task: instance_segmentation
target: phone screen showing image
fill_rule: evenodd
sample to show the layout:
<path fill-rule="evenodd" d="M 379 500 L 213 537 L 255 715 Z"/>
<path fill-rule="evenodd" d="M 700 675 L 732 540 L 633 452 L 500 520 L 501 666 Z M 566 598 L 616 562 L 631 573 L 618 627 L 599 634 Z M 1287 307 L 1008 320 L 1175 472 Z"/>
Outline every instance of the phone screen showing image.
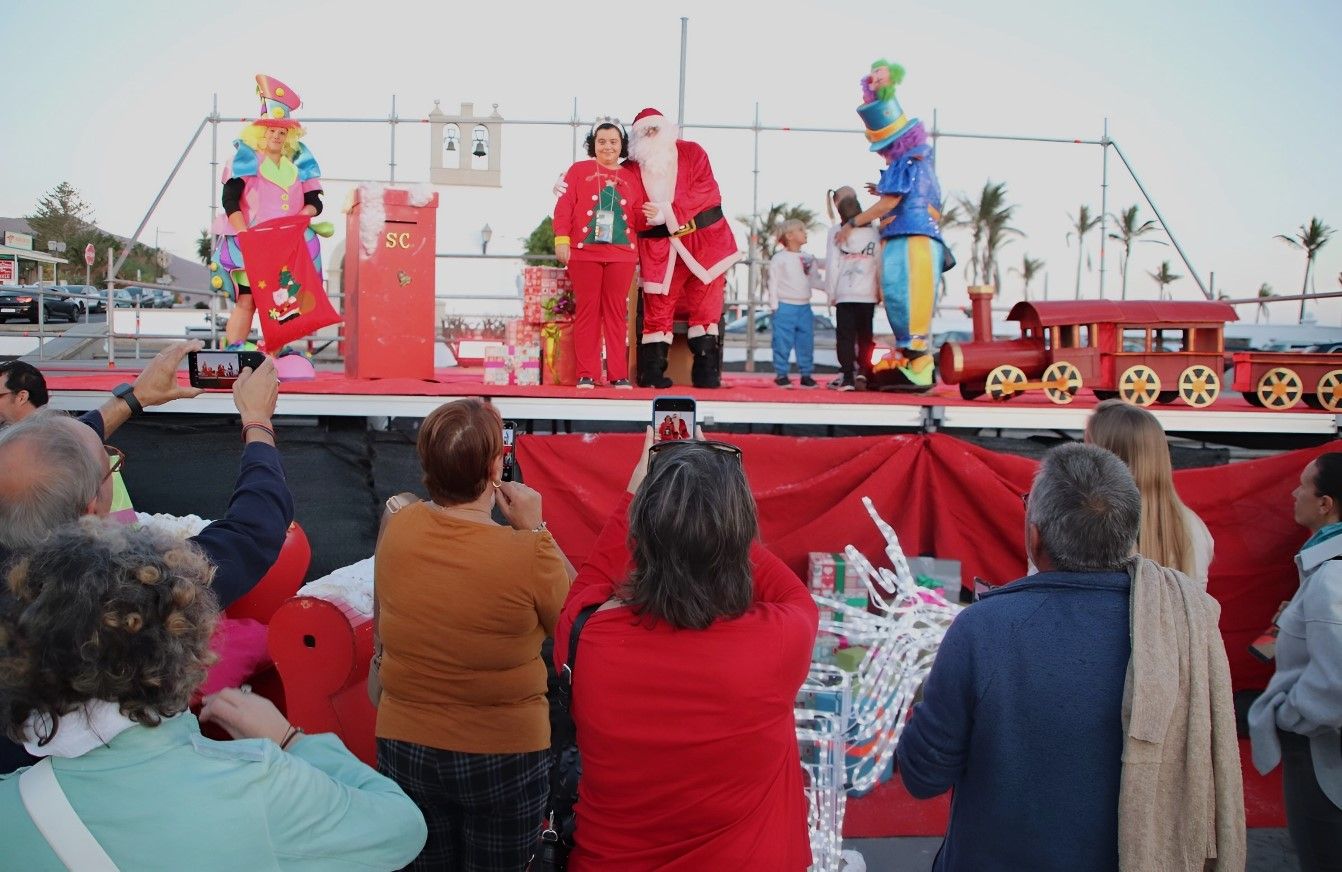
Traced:
<path fill-rule="evenodd" d="M 516 426 L 514 422 L 504 422 L 502 434 L 503 450 L 503 459 L 502 480 L 507 481 L 512 481 L 514 472 L 514 450 Z"/>
<path fill-rule="evenodd" d="M 244 367 L 256 370 L 265 360 L 264 353 L 252 351 L 199 351 L 189 353 L 189 382 L 193 387 L 204 388 L 231 388 Z"/>
<path fill-rule="evenodd" d="M 686 397 L 660 397 L 654 400 L 651 421 L 654 432 L 654 440 L 660 442 L 665 441 L 694 439 L 696 427 L 696 408 L 694 399 Z"/>

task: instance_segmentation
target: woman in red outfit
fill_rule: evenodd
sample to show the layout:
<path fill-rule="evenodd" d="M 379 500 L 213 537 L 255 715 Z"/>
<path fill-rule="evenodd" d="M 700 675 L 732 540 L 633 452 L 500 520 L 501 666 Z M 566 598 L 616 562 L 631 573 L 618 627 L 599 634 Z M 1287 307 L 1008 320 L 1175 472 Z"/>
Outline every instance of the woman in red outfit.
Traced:
<path fill-rule="evenodd" d="M 575 294 L 577 307 L 574 337 L 579 388 L 593 388 L 599 376 L 604 335 L 607 375 L 611 387 L 629 388 L 627 350 L 627 297 L 637 261 L 635 220 L 642 221 L 641 207 L 646 198 L 639 173 L 620 164 L 628 154 L 626 136 L 618 123 L 607 119 L 596 125 L 586 139 L 587 154 L 594 159 L 574 163 L 562 178 L 564 190 L 554 208 L 555 257 L 568 268 Z"/>
<path fill-rule="evenodd" d="M 573 711 L 582 763 L 572 870 L 673 870 L 766 869 L 772 872 L 799 872 L 810 865 L 806 807 L 793 713 L 794 700 L 807 672 L 819 614 L 801 579 L 759 543 L 755 506 L 735 446 L 698 440 L 652 443 L 651 427 L 626 496 L 613 513 L 573 585 L 557 626 L 555 652 L 566 652 L 574 616 L 587 605 L 603 603 L 582 629 L 573 681 Z"/>

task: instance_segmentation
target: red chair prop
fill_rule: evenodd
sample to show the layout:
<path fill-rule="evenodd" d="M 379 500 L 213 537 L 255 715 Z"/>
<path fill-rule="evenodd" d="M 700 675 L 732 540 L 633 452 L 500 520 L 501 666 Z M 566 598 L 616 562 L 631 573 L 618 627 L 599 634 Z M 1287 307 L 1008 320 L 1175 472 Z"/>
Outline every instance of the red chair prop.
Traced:
<path fill-rule="evenodd" d="M 351 752 L 370 765 L 376 764 L 375 711 L 367 697 L 365 683 L 372 651 L 372 619 L 345 604 L 299 595 L 279 606 L 269 624 L 269 650 L 285 690 L 286 714 L 290 722 L 310 733 L 332 732 L 338 735 Z"/>
<path fill-rule="evenodd" d="M 252 590 L 228 608 L 227 615 L 232 618 L 250 618 L 267 625 L 279 606 L 294 596 L 303 583 L 311 561 L 311 547 L 304 531 L 297 522 L 291 522 L 279 555 L 273 565 Z"/>

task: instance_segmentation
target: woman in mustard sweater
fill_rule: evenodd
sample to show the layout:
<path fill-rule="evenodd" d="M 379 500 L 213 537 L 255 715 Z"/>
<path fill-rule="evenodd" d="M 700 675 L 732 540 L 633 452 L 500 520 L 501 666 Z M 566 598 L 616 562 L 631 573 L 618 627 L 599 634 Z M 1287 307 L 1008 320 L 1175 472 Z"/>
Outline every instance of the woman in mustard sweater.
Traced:
<path fill-rule="evenodd" d="M 442 405 L 423 420 L 417 445 L 429 499 L 402 507 L 389 516 L 377 547 L 375 571 L 375 631 L 380 653 L 381 694 L 376 725 L 379 771 L 396 781 L 423 811 L 430 830 L 425 850 L 407 869 L 523 870 L 530 859 L 548 793 L 549 712 L 541 644 L 552 633 L 574 571 L 544 526 L 540 494 L 520 484 L 502 481 L 502 422 L 495 408 L 477 397 Z M 499 525 L 490 516 L 496 504 L 510 525 Z"/>

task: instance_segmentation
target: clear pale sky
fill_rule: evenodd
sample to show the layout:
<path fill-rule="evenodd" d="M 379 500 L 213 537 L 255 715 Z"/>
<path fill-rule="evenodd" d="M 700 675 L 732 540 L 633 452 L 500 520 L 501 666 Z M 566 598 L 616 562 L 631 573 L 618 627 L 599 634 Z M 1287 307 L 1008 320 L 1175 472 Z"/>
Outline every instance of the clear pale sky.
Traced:
<path fill-rule="evenodd" d="M 129 2 L 114 4 L 1 0 L 7 40 L 0 156 L 0 215 L 26 215 L 43 192 L 67 179 L 93 204 L 100 227 L 131 233 L 216 94 L 223 116 L 254 117 L 253 75 L 264 71 L 290 84 L 304 99 L 297 116 L 386 116 L 395 93 L 402 118 L 424 117 L 438 98 L 450 114 L 465 100 L 513 119 L 566 119 L 576 96 L 580 118 L 609 113 L 628 120 L 646 104 L 676 114 L 680 15 L 690 17 L 686 123 L 750 123 L 757 100 L 763 124 L 857 128 L 858 80 L 873 58 L 888 57 L 909 70 L 899 96 L 905 111 L 948 131 L 1098 138 L 1105 118 L 1196 268 L 1232 297 L 1251 296 L 1265 280 L 1281 294 L 1300 290 L 1305 257 L 1276 239 L 1316 216 L 1342 229 L 1342 167 L 1339 163 L 1342 3 L 1321 0 L 1277 4 L 1226 2 L 896 2 L 615 4 L 344 2 L 253 3 Z M 1019 278 L 1005 272 L 1026 254 L 1045 259 L 1052 297 L 1073 294 L 1078 251 L 1066 243 L 1068 216 L 1082 202 L 1099 209 L 1101 166 L 1099 147 L 944 141 L 938 150 L 943 190 L 976 194 L 986 179 L 1007 182 L 1023 238 L 1002 253 L 1006 300 L 1019 296 Z M 503 131 L 503 189 L 441 188 L 439 251 L 478 251 L 481 225 L 495 229 L 490 253 L 511 252 L 553 205 L 550 184 L 571 160 L 569 129 L 512 125 Z M 764 133 L 760 139 L 759 205 L 788 200 L 822 211 L 825 188 L 874 180 L 882 164 L 854 134 Z M 219 181 L 211 176 L 209 126 L 141 239 L 190 257 Z M 387 125 L 311 125 L 307 140 L 329 178 L 386 179 L 388 154 Z M 749 132 L 688 130 L 709 149 L 729 216 L 751 212 L 752 142 Z M 1130 268 L 1130 296 L 1154 295 L 1149 272 L 1166 258 L 1184 279 L 1172 285 L 1177 298 L 1201 298 L 1172 246 L 1139 245 Z M 511 292 L 514 264 L 440 269 L 440 286 L 470 292 Z M 427 179 L 428 126 L 403 123 L 397 130 L 398 182 Z M 1142 217 L 1154 217 L 1118 160 L 1110 156 L 1109 210 L 1140 202 Z M 1317 288 L 1341 290 L 1342 232 L 1319 254 Z M 350 184 L 330 182 L 326 216 L 336 219 Z M 1111 241 L 1106 289 L 1118 293 L 1118 252 Z M 220 125 L 220 159 L 230 154 L 236 123 Z M 1320 304 L 1320 321 L 1337 324 L 1342 305 Z M 1293 319 L 1296 303 L 1274 305 L 1272 321 Z M 963 299 L 964 274 L 950 274 L 951 299 Z M 1083 274 L 1084 296 L 1096 296 L 1098 273 Z M 955 234 L 950 238 L 964 261 L 969 243 Z M 1091 259 L 1098 267 L 1097 234 L 1091 233 Z M 818 234 L 807 247 L 822 255 Z"/>

